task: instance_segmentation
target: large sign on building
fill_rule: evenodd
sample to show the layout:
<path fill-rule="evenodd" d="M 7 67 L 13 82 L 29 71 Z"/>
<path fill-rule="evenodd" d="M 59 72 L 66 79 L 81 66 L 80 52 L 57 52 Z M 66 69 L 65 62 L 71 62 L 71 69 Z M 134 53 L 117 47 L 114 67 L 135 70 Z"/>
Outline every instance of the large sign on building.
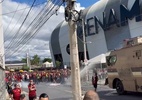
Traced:
<path fill-rule="evenodd" d="M 120 4 L 119 10 L 120 8 L 120 13 L 119 15 L 120 19 L 118 19 L 118 15 L 116 11 L 114 11 L 116 10 L 112 8 L 110 9 L 108 14 L 110 15 L 107 18 L 106 15 L 107 12 L 102 12 L 103 19 L 103 23 L 102 20 L 101 22 L 98 16 L 96 15 L 87 19 L 87 31 L 88 35 L 91 35 L 99 33 L 98 29 L 99 27 L 99 26 L 105 31 L 110 30 L 112 25 L 114 25 L 114 24 L 118 27 L 124 26 L 128 24 L 128 19 L 131 20 L 135 17 L 136 22 L 138 22 L 142 21 L 141 13 L 140 8 L 139 0 L 135 0 L 135 1 L 131 9 L 128 9 L 124 4 Z M 93 29 L 96 31 L 91 32 L 91 29 Z M 92 23 L 93 22 L 95 23 Z"/>

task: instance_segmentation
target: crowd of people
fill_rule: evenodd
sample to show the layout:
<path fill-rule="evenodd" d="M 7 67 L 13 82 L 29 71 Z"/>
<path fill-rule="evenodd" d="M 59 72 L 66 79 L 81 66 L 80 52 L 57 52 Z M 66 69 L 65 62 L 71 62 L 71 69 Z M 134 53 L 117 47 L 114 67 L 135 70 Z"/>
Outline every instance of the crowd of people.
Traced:
<path fill-rule="evenodd" d="M 53 70 L 51 69 L 52 70 L 36 71 L 38 70 L 30 72 L 25 71 L 21 72 L 12 72 L 6 73 L 5 81 L 6 81 L 7 86 L 7 90 L 10 98 L 12 98 L 12 100 L 25 100 L 25 95 L 20 93 L 22 92 L 22 90 L 20 84 L 17 84 L 24 81 L 25 82 L 29 82 L 28 88 L 29 90 L 29 100 L 35 100 L 36 96 L 36 84 L 41 83 L 39 82 L 44 82 L 49 83 L 47 82 L 58 83 L 64 83 L 66 78 L 68 78 L 69 77 L 71 73 L 70 69 Z M 45 99 L 47 98 L 43 99 L 45 97 L 42 97 L 41 100 L 47 100 Z"/>
<path fill-rule="evenodd" d="M 18 85 L 20 84 L 15 84 L 14 87 L 15 88 L 10 90 L 12 91 L 9 91 L 9 95 L 11 99 L 12 100 L 27 100 L 25 95 L 26 94 L 21 94 L 22 90 L 20 86 Z M 28 86 L 29 92 L 29 99 L 28 100 L 37 100 L 36 87 L 36 86 L 33 81 L 34 80 L 30 80 L 30 82 Z M 99 96 L 98 96 L 97 92 L 94 91 L 94 90 L 91 90 L 87 91 L 83 99 L 84 100 L 99 100 Z M 49 98 L 47 94 L 45 93 L 43 93 L 40 95 L 38 100 L 49 100 Z"/>
<path fill-rule="evenodd" d="M 70 69 L 62 69 L 60 70 L 51 70 L 41 71 L 25 72 L 11 72 L 6 74 L 6 82 L 15 82 L 28 81 L 32 79 L 35 83 L 36 84 L 38 84 L 40 82 L 52 82 L 63 83 L 65 78 L 68 78 L 70 75 L 71 74 Z"/>
<path fill-rule="evenodd" d="M 71 73 L 72 72 L 68 69 L 62 69 L 60 70 L 53 70 L 41 71 L 25 72 L 11 72 L 6 74 L 6 79 L 7 89 L 9 96 L 11 99 L 12 100 L 27 100 L 25 94 L 22 94 L 22 89 L 20 85 L 19 83 L 18 85 L 18 82 L 25 81 L 29 82 L 28 86 L 27 87 L 29 91 L 29 96 L 28 94 L 29 98 L 28 100 L 37 100 L 36 88 L 36 84 L 38 84 L 40 82 L 51 82 L 58 83 L 56 82 L 63 83 L 64 81 L 64 79 L 69 77 Z M 93 73 L 95 74 L 92 77 L 92 85 L 94 86 L 95 90 L 86 92 L 86 93 L 83 100 L 99 100 L 99 97 L 97 93 L 96 94 L 97 86 L 98 77 L 97 73 Z M 47 94 L 46 93 L 42 93 L 39 97 L 39 99 L 38 100 L 45 100 L 49 100 L 49 98 Z M 14 84 L 14 89 L 13 86 L 13 82 Z"/>
<path fill-rule="evenodd" d="M 13 90 L 12 87 L 9 83 L 8 86 L 8 90 L 9 98 L 12 100 L 26 100 L 26 95 L 24 94 L 22 94 L 22 90 L 19 84 L 15 83 L 14 86 Z M 28 84 L 29 96 L 28 94 L 29 99 L 27 100 L 37 100 L 36 87 L 36 86 L 33 81 L 34 80 L 30 80 L 30 83 Z M 45 93 L 43 93 L 39 96 L 39 100 L 49 100 L 48 95 Z"/>

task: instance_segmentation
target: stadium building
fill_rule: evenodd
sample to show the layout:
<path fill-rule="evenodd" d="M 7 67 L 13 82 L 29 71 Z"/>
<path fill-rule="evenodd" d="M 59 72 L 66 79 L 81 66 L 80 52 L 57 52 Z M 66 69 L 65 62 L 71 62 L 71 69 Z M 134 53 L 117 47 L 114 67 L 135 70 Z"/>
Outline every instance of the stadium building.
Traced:
<path fill-rule="evenodd" d="M 83 10 L 83 16 L 85 23 L 86 44 L 87 50 L 87 56 L 88 60 L 112 50 L 120 48 L 123 46 L 123 41 L 126 39 L 135 37 L 140 36 L 142 35 L 142 0 L 101 0 L 89 7 Z M 51 53 L 53 60 L 54 65 L 56 61 L 61 61 L 63 66 L 64 65 L 69 65 L 70 63 L 69 42 L 69 31 L 68 22 L 64 21 L 58 25 L 54 30 L 51 36 L 50 41 L 50 47 Z M 83 52 L 84 52 L 83 47 L 82 32 L 82 28 L 79 24 L 77 30 L 78 39 L 79 57 L 80 61 L 84 59 Z"/>

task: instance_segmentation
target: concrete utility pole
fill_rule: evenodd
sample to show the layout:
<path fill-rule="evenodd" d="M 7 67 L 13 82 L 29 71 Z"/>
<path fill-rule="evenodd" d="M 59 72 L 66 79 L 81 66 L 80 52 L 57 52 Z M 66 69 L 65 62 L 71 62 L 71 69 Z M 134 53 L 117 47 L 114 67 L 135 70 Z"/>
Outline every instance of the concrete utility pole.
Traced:
<path fill-rule="evenodd" d="M 2 16 L 0 16 L 0 48 L 1 46 L 0 51 L 0 63 L 2 64 L 1 67 L 5 69 L 5 62 L 4 49 L 4 40 L 3 29 L 2 20 Z M 2 15 L 2 3 L 0 3 L 0 15 Z"/>
<path fill-rule="evenodd" d="M 75 20 L 74 22 L 75 18 L 72 16 L 75 15 L 76 12 L 74 12 L 75 10 L 75 4 L 76 0 L 67 0 L 67 7 L 66 7 L 68 14 L 69 19 L 68 20 L 69 27 L 70 37 L 69 35 L 70 39 L 70 59 L 71 67 L 72 83 L 72 88 L 73 96 L 73 100 L 80 100 L 82 99 L 81 92 L 81 87 L 80 72 L 79 61 L 78 52 L 78 48 L 77 35 L 77 31 L 76 33 L 77 26 Z"/>
<path fill-rule="evenodd" d="M 0 16 L 1 14 L 0 19 L 0 48 L 1 46 L 0 51 L 0 84 L 1 82 L 0 87 L 0 100 L 6 100 L 6 95 L 5 82 L 5 71 L 4 73 L 5 66 L 5 62 L 4 49 L 4 40 L 3 31 L 2 18 L 2 2 L 0 2 Z"/>

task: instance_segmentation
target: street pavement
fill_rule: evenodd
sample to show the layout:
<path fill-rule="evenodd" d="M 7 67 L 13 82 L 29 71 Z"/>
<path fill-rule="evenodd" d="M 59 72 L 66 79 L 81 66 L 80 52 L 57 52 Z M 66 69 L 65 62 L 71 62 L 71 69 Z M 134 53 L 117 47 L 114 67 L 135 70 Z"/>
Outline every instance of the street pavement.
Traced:
<path fill-rule="evenodd" d="M 38 96 L 42 93 L 47 93 L 49 95 L 50 99 L 51 100 L 73 100 L 72 98 L 71 85 L 67 84 L 63 84 L 62 86 L 62 84 L 50 83 L 46 84 L 48 83 L 41 83 L 37 85 L 37 96 Z M 133 93 L 131 92 L 125 95 L 118 95 L 116 92 L 116 90 L 110 88 L 106 85 L 105 85 L 99 84 L 101 85 L 98 85 L 97 93 L 99 94 L 100 100 L 127 100 L 125 99 L 132 100 L 142 100 L 142 94 L 140 93 Z M 95 89 L 91 86 L 93 85 L 86 85 L 88 84 L 82 86 L 83 95 L 86 91 L 90 90 L 94 90 Z M 28 97 L 28 90 L 27 88 L 23 88 L 23 89 L 27 95 Z"/>

